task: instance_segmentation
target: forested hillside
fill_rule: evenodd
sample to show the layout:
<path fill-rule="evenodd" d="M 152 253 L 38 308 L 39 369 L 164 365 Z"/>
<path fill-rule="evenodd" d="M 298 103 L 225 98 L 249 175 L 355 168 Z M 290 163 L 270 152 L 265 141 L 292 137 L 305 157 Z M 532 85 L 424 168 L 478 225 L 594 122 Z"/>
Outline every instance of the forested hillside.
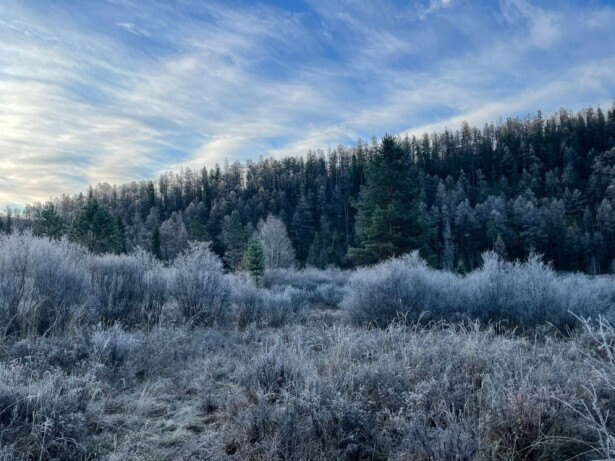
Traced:
<path fill-rule="evenodd" d="M 512 119 L 475 128 L 465 123 L 456 131 L 448 130 L 416 137 L 384 138 L 324 152 L 309 152 L 305 156 L 271 159 L 163 174 L 157 181 L 147 180 L 120 185 L 99 184 L 88 193 L 72 197 L 64 195 L 47 204 L 30 204 L 21 215 L 22 226 L 32 223 L 35 234 L 59 237 L 65 234 L 97 253 L 111 252 L 120 253 L 142 247 L 164 260 L 172 260 L 192 241 L 213 241 L 213 249 L 219 256 L 244 254 L 258 225 L 270 215 L 278 216 L 286 226 L 299 263 L 323 268 L 331 264 L 346 267 L 371 263 L 418 248 L 432 267 L 465 272 L 479 266 L 481 253 L 489 249 L 508 259 L 524 258 L 532 252 L 542 253 L 557 269 L 601 273 L 611 271 L 615 254 L 615 104 L 608 111 L 590 108 L 577 113 L 563 110 L 546 118 L 539 112 L 534 118 Z M 8 226 L 6 215 L 1 225 L 6 232 Z"/>

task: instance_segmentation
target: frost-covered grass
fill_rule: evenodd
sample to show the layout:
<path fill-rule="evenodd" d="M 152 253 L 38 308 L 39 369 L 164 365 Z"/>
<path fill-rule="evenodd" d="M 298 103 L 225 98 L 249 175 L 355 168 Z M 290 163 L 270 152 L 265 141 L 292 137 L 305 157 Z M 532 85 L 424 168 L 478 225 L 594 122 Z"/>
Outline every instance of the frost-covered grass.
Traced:
<path fill-rule="evenodd" d="M 83 459 L 342 460 L 540 459 L 612 459 L 615 455 L 615 330 L 606 319 L 614 318 L 615 288 L 614 278 L 555 273 L 537 257 L 511 264 L 486 253 L 483 268 L 465 276 L 432 270 L 415 254 L 352 272 L 307 270 L 270 271 L 257 284 L 244 275 L 223 274 L 220 260 L 204 245 L 195 245 L 167 268 L 143 254 L 94 257 L 72 244 L 12 235 L 0 237 L 0 459 Z"/>
<path fill-rule="evenodd" d="M 53 338 L 26 339 L 6 349 L 0 369 L 0 431 L 5 458 L 16 458 L 195 459 L 240 460 L 297 459 L 572 459 L 607 459 L 612 455 L 615 424 L 609 415 L 615 403 L 614 329 L 595 323 L 567 339 L 548 336 L 539 340 L 499 332 L 493 327 L 443 325 L 428 327 L 400 325 L 371 329 L 350 326 L 288 325 L 281 328 L 156 328 L 146 331 L 127 331 L 117 328 L 92 330 L 83 336 L 61 341 Z M 58 360 L 65 355 L 79 360 Z"/>

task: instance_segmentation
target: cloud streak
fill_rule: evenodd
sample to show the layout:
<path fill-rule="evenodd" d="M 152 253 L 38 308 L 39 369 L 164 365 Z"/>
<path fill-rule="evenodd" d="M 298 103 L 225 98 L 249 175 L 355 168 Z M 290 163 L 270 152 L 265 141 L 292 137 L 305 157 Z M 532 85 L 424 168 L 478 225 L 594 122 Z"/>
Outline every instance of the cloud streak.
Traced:
<path fill-rule="evenodd" d="M 610 29 L 615 20 L 615 9 L 605 1 L 581 7 L 575 2 L 566 2 L 439 0 L 409 2 L 364 2 L 311 0 L 290 6 L 271 3 L 179 2 L 116 0 L 87 5 L 63 0 L 56 2 L 0 0 L 0 206 L 17 205 L 65 193 L 75 193 L 97 182 L 115 183 L 152 177 L 169 168 L 212 166 L 216 162 L 300 154 L 389 132 L 410 133 L 457 127 L 462 120 L 482 124 L 504 116 L 609 103 L 615 92 L 613 51 L 615 38 Z"/>

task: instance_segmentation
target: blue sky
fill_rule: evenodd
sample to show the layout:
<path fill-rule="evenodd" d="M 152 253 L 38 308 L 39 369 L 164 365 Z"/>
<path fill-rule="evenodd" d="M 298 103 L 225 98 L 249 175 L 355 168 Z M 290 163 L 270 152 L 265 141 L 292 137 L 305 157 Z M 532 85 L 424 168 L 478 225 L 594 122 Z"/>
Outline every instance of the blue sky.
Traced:
<path fill-rule="evenodd" d="M 415 134 L 459 126 L 463 120 L 479 125 L 510 116 L 552 112 L 560 108 L 581 109 L 589 105 L 609 107 L 615 95 L 615 0 L 511 0 L 489 1 L 470 0 L 362 1 L 354 0 L 256 1 L 160 0 L 0 0 L 0 206 L 16 205 L 80 191 L 97 182 L 117 183 L 155 177 L 162 171 L 211 166 L 218 162 L 304 154 L 309 150 L 330 148 L 390 132 Z"/>

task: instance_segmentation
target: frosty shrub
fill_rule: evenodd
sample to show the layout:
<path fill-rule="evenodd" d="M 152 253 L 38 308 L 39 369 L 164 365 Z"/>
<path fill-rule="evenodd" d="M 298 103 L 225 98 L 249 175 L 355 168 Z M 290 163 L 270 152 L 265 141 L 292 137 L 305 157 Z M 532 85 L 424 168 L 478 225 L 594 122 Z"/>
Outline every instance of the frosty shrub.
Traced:
<path fill-rule="evenodd" d="M 63 240 L 58 242 L 25 234 L 21 235 L 14 234 L 0 236 L 0 317 L 5 334 L 17 334 L 15 335 L 58 333 L 63 331 L 84 315 L 86 307 L 89 303 L 89 278 L 85 262 L 86 256 L 82 248 Z"/>
<path fill-rule="evenodd" d="M 103 324 L 119 323 L 129 327 L 154 324 L 159 320 L 162 309 L 166 300 L 166 275 L 163 266 L 142 249 L 133 254 L 127 255 L 108 255 L 91 257 L 90 268 L 95 307 L 98 317 Z"/>
<path fill-rule="evenodd" d="M 381 326 L 385 326 L 393 321 L 417 321 L 421 318 L 430 319 L 451 318 L 463 311 L 464 299 L 463 292 L 459 291 L 460 278 L 450 273 L 432 270 L 415 252 L 402 258 L 392 259 L 372 267 L 356 270 L 350 277 L 341 306 L 348 314 L 351 322 L 358 324 L 370 323 Z"/>
<path fill-rule="evenodd" d="M 548 264 L 544 263 L 538 255 L 530 255 L 525 262 L 510 262 L 502 260 L 498 255 L 492 252 L 483 253 L 483 266 L 466 277 L 471 299 L 471 315 L 484 321 L 505 320 L 518 327 L 531 328 L 548 322 L 562 331 L 573 327 L 578 323 L 574 315 L 597 315 L 613 307 L 615 288 L 612 283 L 605 283 L 604 279 L 593 278 L 582 274 L 571 274 L 559 277 Z"/>
<path fill-rule="evenodd" d="M 520 327 L 529 327 L 548 322 L 560 325 L 568 314 L 560 301 L 558 281 L 551 267 L 543 262 L 538 255 L 531 255 L 526 262 L 512 262 L 504 261 L 496 254 L 492 252 L 483 253 L 483 265 L 481 269 L 471 274 L 467 279 L 474 292 L 472 307 L 474 315 L 484 321 L 505 319 Z"/>
<path fill-rule="evenodd" d="M 558 275 L 558 281 L 560 285 L 562 301 L 565 310 L 575 313 L 576 316 L 589 317 L 596 317 L 601 314 L 608 316 L 613 320 L 613 309 L 615 306 L 615 278 L 609 275 L 592 277 L 577 273 L 575 274 Z"/>
<path fill-rule="evenodd" d="M 233 298 L 236 311 L 236 320 L 238 327 L 243 328 L 253 323 L 268 325 L 274 327 L 278 327 L 287 322 L 294 313 L 290 295 L 287 291 L 281 292 L 275 292 L 264 289 L 257 288 L 249 279 L 245 281 L 236 281 L 233 291 Z"/>
<path fill-rule="evenodd" d="M 195 325 L 208 326 L 225 321 L 228 317 L 228 310 L 230 299 L 230 283 L 223 273 L 223 264 L 219 257 L 212 252 L 209 243 L 197 242 L 191 243 L 187 251 L 176 259 L 173 265 L 173 272 L 171 276 L 171 291 L 174 298 L 185 319 Z"/>
<path fill-rule="evenodd" d="M 0 363 L 0 445 L 11 451 L 15 459 L 80 459 L 85 457 L 84 439 L 88 434 L 88 422 L 86 418 L 87 407 L 94 388 L 94 383 L 89 375 L 79 377 L 71 376 L 59 371 L 53 371 L 40 374 L 34 372 L 23 365 Z"/>
<path fill-rule="evenodd" d="M 612 310 L 615 305 L 615 285 L 610 278 L 591 277 L 580 274 L 557 275 L 538 255 L 532 255 L 524 262 L 511 262 L 503 260 L 494 252 L 488 252 L 483 255 L 483 266 L 465 277 L 431 269 L 415 254 L 387 261 L 372 267 L 357 270 L 352 274 L 341 305 L 347 312 L 351 321 L 358 324 L 371 323 L 383 326 L 395 320 L 416 321 L 420 318 L 425 321 L 438 320 L 480 319 L 483 323 L 494 322 L 503 322 L 514 328 L 530 329 L 548 322 L 564 332 L 578 324 L 575 315 L 596 315 Z"/>
<path fill-rule="evenodd" d="M 348 281 L 348 273 L 338 269 L 332 269 L 321 270 L 311 267 L 302 270 L 282 269 L 272 270 L 267 270 L 262 280 L 263 287 L 272 289 L 283 290 L 288 287 L 304 291 L 307 301 L 313 306 L 333 308 L 339 304 L 343 297 L 344 291 L 344 287 Z"/>
<path fill-rule="evenodd" d="M 249 395 L 255 396 L 259 394 L 264 395 L 269 399 L 274 398 L 284 390 L 291 389 L 295 391 L 302 388 L 305 384 L 307 378 L 307 374 L 311 371 L 307 365 L 295 351 L 290 351 L 278 346 L 273 346 L 270 350 L 257 354 L 249 364 L 239 372 L 239 383 L 245 388 Z"/>
<path fill-rule="evenodd" d="M 124 331 L 119 325 L 115 324 L 110 328 L 106 328 L 96 327 L 92 332 L 90 337 L 91 349 L 91 355 L 94 362 L 102 364 L 112 371 L 122 366 L 129 356 L 138 347 L 139 343 L 138 337 L 130 332 Z"/>

